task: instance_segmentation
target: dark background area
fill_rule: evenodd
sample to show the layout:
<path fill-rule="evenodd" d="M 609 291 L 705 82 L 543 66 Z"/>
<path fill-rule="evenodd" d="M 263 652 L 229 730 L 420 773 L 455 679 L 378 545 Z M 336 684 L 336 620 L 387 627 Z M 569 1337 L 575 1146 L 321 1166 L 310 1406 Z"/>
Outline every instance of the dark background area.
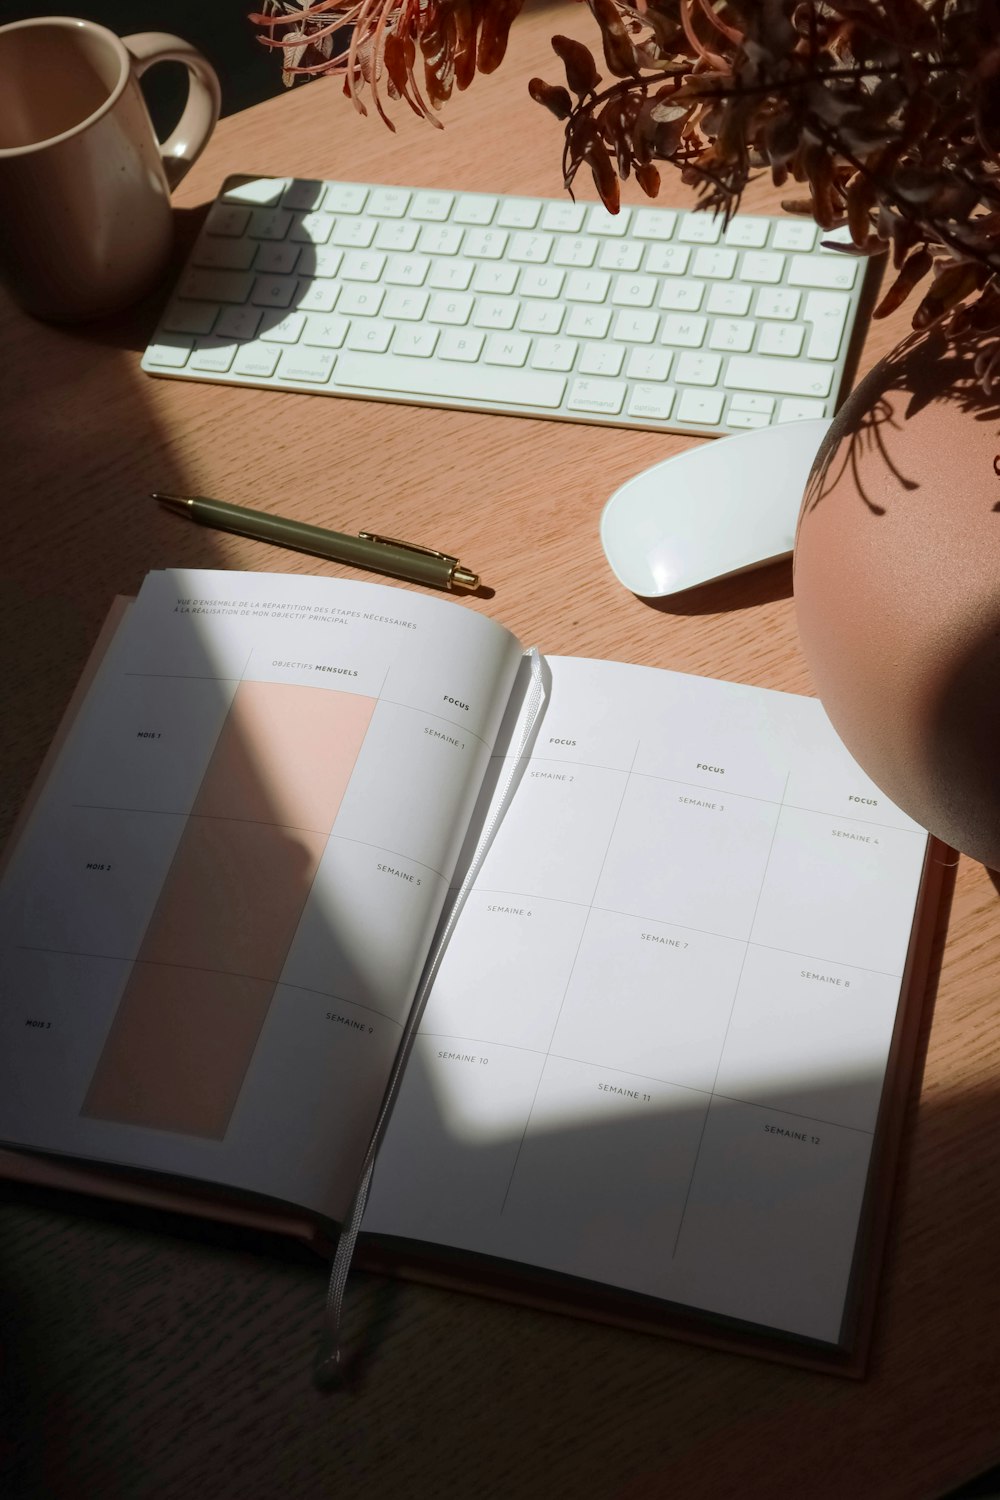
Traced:
<path fill-rule="evenodd" d="M 256 40 L 256 30 L 247 17 L 255 9 L 254 0 L 74 0 L 66 6 L 35 0 L 0 0 L 0 23 L 6 24 L 34 16 L 63 13 L 97 22 L 122 36 L 143 31 L 165 31 L 182 37 L 200 49 L 217 70 L 222 84 L 222 114 L 232 114 L 283 90 L 279 55 Z M 186 72 L 180 64 L 165 63 L 147 73 L 142 85 L 160 135 L 168 132 L 179 115 L 186 93 Z"/>
<path fill-rule="evenodd" d="M 120 35 L 149 30 L 172 32 L 197 46 L 214 66 L 222 84 L 222 114 L 232 114 L 283 91 L 279 56 L 256 41 L 256 29 L 248 19 L 254 0 L 75 0 L 64 12 L 102 24 Z M 142 83 L 159 135 L 167 135 L 179 116 L 186 94 L 186 72 L 180 64 L 165 63 L 149 72 Z M 0 25 L 38 15 L 62 13 L 64 8 L 28 0 L 0 0 Z M 945 1500 L 1000 1500 L 1000 1467 L 953 1493 Z"/>

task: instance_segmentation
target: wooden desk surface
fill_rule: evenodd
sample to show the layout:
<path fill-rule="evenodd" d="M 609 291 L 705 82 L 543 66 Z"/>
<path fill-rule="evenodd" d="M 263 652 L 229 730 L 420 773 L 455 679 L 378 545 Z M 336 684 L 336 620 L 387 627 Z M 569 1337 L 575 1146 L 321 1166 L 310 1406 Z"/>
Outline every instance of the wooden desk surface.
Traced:
<path fill-rule="evenodd" d="M 0 1249 L 3 1353 L 10 1381 L 3 1463 L 12 1464 L 11 1497 L 171 1497 L 470 1496 L 715 1497 L 931 1497 L 1000 1459 L 1000 1280 L 995 1271 L 1000 1212 L 998 1101 L 1000 930 L 997 890 L 985 869 L 963 858 L 942 930 L 920 1082 L 912 1097 L 869 1378 L 859 1384 L 455 1294 L 357 1275 L 351 1305 L 375 1336 L 360 1391 L 332 1398 L 313 1391 L 309 1373 L 325 1284 L 322 1266 L 279 1249 L 20 1191 L 6 1194 Z M 135 590 L 147 569 L 173 564 L 338 573 L 338 567 L 181 524 L 146 498 L 153 487 L 273 505 L 305 520 L 348 529 L 366 526 L 452 548 L 496 590 L 484 608 L 544 650 L 612 657 L 811 692 L 796 636 L 787 563 L 657 609 L 616 584 L 601 554 L 596 523 L 603 501 L 628 476 L 690 442 L 687 438 L 148 379 L 137 366 L 162 296 L 120 318 L 82 329 L 47 328 L 0 304 L 1 389 L 3 782 L 6 828 L 28 786 L 113 595 Z M 589 34 L 586 8 L 535 4 L 517 24 L 504 68 L 452 103 L 441 133 L 397 113 L 398 135 L 356 119 L 334 85 L 319 83 L 227 120 L 176 197 L 184 234 L 230 170 L 559 194 L 560 127 L 525 97 L 529 75 L 559 76 L 547 42 L 553 29 Z M 905 317 L 872 330 L 862 361 L 865 367 L 903 334 Z M 763 187 L 746 204 L 766 208 L 776 197 Z M 689 201 L 671 183 L 662 201 Z"/>

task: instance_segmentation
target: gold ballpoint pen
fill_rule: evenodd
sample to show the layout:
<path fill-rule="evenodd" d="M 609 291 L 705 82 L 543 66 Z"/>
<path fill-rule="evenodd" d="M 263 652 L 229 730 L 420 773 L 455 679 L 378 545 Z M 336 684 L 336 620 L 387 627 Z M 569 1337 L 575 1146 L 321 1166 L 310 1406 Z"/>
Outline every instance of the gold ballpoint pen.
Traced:
<path fill-rule="evenodd" d="M 153 491 L 153 498 L 168 508 L 201 524 L 421 584 L 448 589 L 460 588 L 473 590 L 479 587 L 479 576 L 460 565 L 456 557 L 422 546 L 364 531 L 356 535 L 344 534 L 229 503 L 200 496 L 184 497 Z"/>

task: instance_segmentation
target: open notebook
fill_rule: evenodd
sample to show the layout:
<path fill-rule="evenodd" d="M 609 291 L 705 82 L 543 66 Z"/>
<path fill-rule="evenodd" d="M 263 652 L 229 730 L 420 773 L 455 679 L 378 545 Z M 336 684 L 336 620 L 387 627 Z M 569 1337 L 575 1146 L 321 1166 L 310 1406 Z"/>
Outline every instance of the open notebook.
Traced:
<path fill-rule="evenodd" d="M 403 1035 L 418 1025 L 377 1160 L 361 1248 L 368 1261 L 629 1323 L 857 1370 L 863 1354 L 918 1010 L 940 850 L 856 767 L 815 700 L 654 669 L 578 658 L 530 658 L 510 632 L 466 606 L 386 586 L 313 577 L 190 571 L 152 573 L 114 631 L 15 842 L 0 892 L 0 1131 L 8 1172 L 290 1229 L 329 1243 L 347 1214 Z M 533 712 L 528 695 L 541 676 L 544 702 Z"/>

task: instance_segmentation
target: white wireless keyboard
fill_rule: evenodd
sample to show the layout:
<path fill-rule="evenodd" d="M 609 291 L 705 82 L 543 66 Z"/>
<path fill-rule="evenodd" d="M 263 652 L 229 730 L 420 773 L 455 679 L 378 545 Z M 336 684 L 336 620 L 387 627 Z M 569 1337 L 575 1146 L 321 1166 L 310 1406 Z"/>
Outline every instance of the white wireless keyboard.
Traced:
<path fill-rule="evenodd" d="M 710 214 L 643 206 L 611 215 L 601 206 L 569 201 L 312 180 L 237 177 L 226 180 L 141 363 L 153 375 L 707 435 L 830 414 L 836 408 L 867 262 L 819 245 L 820 233 L 811 221 L 738 215 L 727 226 Z"/>

